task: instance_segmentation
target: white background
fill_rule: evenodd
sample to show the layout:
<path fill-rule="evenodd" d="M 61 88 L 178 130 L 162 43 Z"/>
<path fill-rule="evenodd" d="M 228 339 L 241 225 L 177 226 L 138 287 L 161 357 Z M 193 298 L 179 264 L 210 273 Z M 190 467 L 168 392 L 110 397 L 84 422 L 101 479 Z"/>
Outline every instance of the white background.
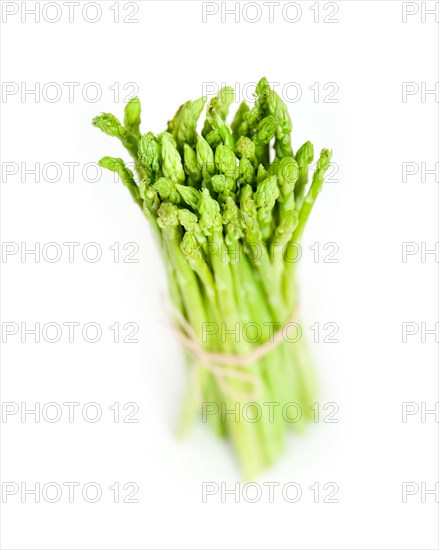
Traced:
<path fill-rule="evenodd" d="M 308 2 L 300 2 L 302 13 L 296 24 L 285 21 L 279 6 L 271 23 L 265 6 L 257 23 L 250 8 L 237 23 L 231 15 L 222 23 L 220 11 L 203 22 L 201 1 L 138 1 L 137 24 L 121 22 L 132 9 L 120 1 L 120 23 L 114 22 L 114 2 L 101 1 L 102 17 L 96 24 L 85 21 L 79 7 L 71 24 L 66 6 L 58 23 L 21 21 L 23 8 L 2 23 L 1 80 L 18 85 L 18 93 L 2 97 L 2 163 L 81 163 L 71 183 L 66 167 L 55 184 L 19 173 L 2 178 L 2 241 L 21 244 L 79 242 L 74 262 L 69 264 L 66 248 L 59 263 L 37 262 L 30 255 L 23 264 L 19 254 L 2 259 L 2 322 L 100 322 L 104 332 L 100 343 L 58 341 L 21 343 L 18 334 L 2 345 L 2 401 L 27 404 L 57 402 L 99 403 L 104 414 L 98 423 L 85 422 L 78 411 L 72 424 L 64 415 L 58 423 L 21 421 L 19 413 L 2 419 L 2 483 L 99 483 L 104 494 L 97 504 L 86 503 L 79 492 L 72 504 L 64 492 L 59 503 L 21 501 L 18 493 L 2 505 L 1 549 L 181 549 L 185 548 L 296 549 L 432 549 L 438 546 L 437 500 L 430 494 L 423 503 L 420 491 L 402 503 L 402 483 L 412 482 L 431 490 L 438 479 L 437 425 L 432 414 L 422 423 L 420 413 L 402 422 L 402 402 L 425 403 L 431 410 L 437 400 L 437 342 L 431 334 L 423 344 L 419 333 L 402 344 L 402 322 L 414 322 L 432 328 L 437 320 L 437 267 L 434 256 L 413 255 L 402 263 L 402 242 L 412 242 L 432 248 L 437 240 L 437 176 L 429 175 L 423 184 L 419 173 L 402 182 L 403 162 L 425 163 L 430 169 L 437 160 L 437 98 L 419 93 L 402 100 L 403 81 L 433 89 L 438 79 L 438 29 L 432 14 L 422 23 L 421 9 L 402 23 L 403 6 L 400 1 L 338 2 L 337 23 L 323 23 L 325 2 L 320 2 L 319 23 Z M 263 76 L 282 86 L 295 81 L 302 89 L 302 99 L 289 105 L 294 124 L 293 147 L 311 138 L 317 150 L 329 147 L 338 166 L 337 182 L 325 184 L 304 236 L 305 253 L 301 263 L 302 310 L 307 324 L 336 322 L 340 327 L 338 344 L 314 344 L 321 386 L 321 403 L 336 402 L 338 423 L 317 423 L 302 437 L 292 436 L 287 455 L 257 482 L 300 483 L 303 497 L 295 504 L 286 502 L 279 493 L 271 504 L 266 489 L 259 503 L 221 501 L 219 493 L 202 503 L 201 483 L 243 483 L 229 449 L 200 423 L 183 442 L 173 432 L 185 383 L 182 355 L 166 324 L 160 293 L 166 289 L 165 273 L 146 222 L 123 187 L 115 184 L 109 172 L 92 184 L 80 173 L 84 165 L 105 155 L 124 156 L 121 145 L 90 126 L 91 117 L 104 110 L 122 116 L 124 94 L 115 99 L 114 84 L 137 83 L 143 106 L 143 131 L 160 132 L 182 101 L 202 95 L 206 83 L 242 86 Z M 110 324 L 138 323 L 138 344 L 113 343 Z M 334 242 L 339 246 L 338 263 L 314 262 L 309 246 Z M 311 484 L 338 483 L 338 503 L 313 502 Z M 138 503 L 115 503 L 109 485 L 136 482 Z M 23 90 L 58 82 L 64 94 L 56 101 L 20 95 Z M 114 262 L 111 244 L 138 243 L 137 263 Z M 111 404 L 138 403 L 137 423 L 114 422 Z M 338 103 L 315 102 L 310 85 L 336 82 Z M 82 245 L 94 241 L 102 248 L 102 259 L 95 264 L 82 260 Z M 81 92 L 90 81 L 98 83 L 103 95 L 97 103 L 85 100 Z M 64 82 L 79 82 L 71 103 Z"/>

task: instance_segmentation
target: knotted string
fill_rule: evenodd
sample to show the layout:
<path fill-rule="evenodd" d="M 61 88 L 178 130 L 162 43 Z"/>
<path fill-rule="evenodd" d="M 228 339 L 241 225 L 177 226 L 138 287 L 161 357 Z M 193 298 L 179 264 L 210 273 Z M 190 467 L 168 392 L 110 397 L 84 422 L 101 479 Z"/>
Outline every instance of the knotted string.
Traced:
<path fill-rule="evenodd" d="M 186 351 L 194 360 L 194 366 L 198 368 L 204 368 L 213 374 L 224 395 L 252 399 L 256 398 L 260 394 L 262 387 L 262 382 L 259 375 L 230 367 L 244 366 L 257 361 L 276 348 L 283 339 L 283 330 L 288 324 L 296 322 L 298 310 L 297 307 L 290 319 L 273 335 L 272 339 L 261 344 L 246 354 L 241 355 L 207 351 L 200 342 L 192 326 L 177 308 L 171 303 L 169 299 L 165 299 L 165 304 L 173 319 L 171 327 L 176 334 L 179 341 Z M 225 382 L 225 377 L 249 383 L 252 388 L 249 392 L 238 391 Z M 200 395 L 200 391 L 197 387 L 197 394 Z"/>

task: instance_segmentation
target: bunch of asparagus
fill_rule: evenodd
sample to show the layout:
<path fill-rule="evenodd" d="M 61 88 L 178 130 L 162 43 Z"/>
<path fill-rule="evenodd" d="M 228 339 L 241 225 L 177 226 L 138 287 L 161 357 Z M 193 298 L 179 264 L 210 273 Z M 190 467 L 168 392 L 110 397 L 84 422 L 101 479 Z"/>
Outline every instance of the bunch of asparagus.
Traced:
<path fill-rule="evenodd" d="M 314 156 L 313 145 L 308 140 L 294 154 L 291 144 L 292 123 L 286 105 L 263 77 L 257 85 L 254 104 L 241 103 L 230 125 L 226 121 L 229 109 L 234 101 L 234 89 L 225 86 L 208 104 L 205 97 L 182 104 L 165 131 L 157 135 L 140 132 L 140 103 L 137 97 L 126 104 L 123 124 L 113 115 L 105 113 L 93 119 L 93 125 L 121 141 L 133 159 L 136 174 L 119 158 L 103 157 L 98 164 L 117 173 L 151 224 L 165 260 L 171 299 L 175 307 L 191 327 L 192 335 L 204 351 L 245 357 L 260 345 L 273 340 L 273 334 L 297 316 L 296 249 L 329 165 L 332 152 L 322 149 L 309 185 L 308 171 Z M 202 364 L 188 353 L 189 382 L 180 427 L 183 432 L 194 417 L 202 411 L 215 432 L 230 439 L 247 478 L 252 478 L 275 461 L 284 448 L 288 427 L 302 430 L 315 400 L 315 386 L 312 362 L 303 335 L 294 339 L 286 333 L 284 340 L 272 346 L 258 359 L 232 366 L 216 357 L 215 366 Z M 199 119 L 206 106 L 206 116 L 200 133 Z"/>

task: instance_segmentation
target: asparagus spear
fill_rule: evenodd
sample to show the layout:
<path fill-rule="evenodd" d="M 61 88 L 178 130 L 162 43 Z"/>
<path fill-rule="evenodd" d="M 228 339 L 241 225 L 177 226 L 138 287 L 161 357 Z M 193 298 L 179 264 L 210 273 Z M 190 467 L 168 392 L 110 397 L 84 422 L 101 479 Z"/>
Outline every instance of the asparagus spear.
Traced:
<path fill-rule="evenodd" d="M 99 162 L 100 166 L 118 174 L 122 182 L 128 189 L 131 195 L 134 200 L 142 209 L 143 203 L 140 197 L 139 189 L 134 179 L 133 173 L 130 169 L 126 167 L 125 162 L 119 158 L 107 157 L 102 158 Z"/>
<path fill-rule="evenodd" d="M 300 209 L 303 201 L 306 186 L 308 182 L 308 172 L 310 164 L 313 162 L 314 154 L 314 150 L 313 146 L 311 142 L 307 141 L 299 148 L 296 154 L 295 158 L 297 162 L 299 170 L 298 178 L 295 186 L 295 190 L 296 202 L 298 209 Z"/>
<path fill-rule="evenodd" d="M 196 129 L 198 120 L 203 110 L 207 98 L 204 96 L 194 101 L 189 101 L 182 105 L 176 114 L 173 120 L 168 123 L 168 131 L 174 135 L 178 147 L 182 150 L 185 144 L 192 146 L 195 146 L 198 135 Z"/>
<path fill-rule="evenodd" d="M 133 158 L 137 159 L 138 142 L 129 132 L 114 115 L 107 113 L 103 113 L 97 116 L 93 119 L 92 124 L 106 134 L 112 137 L 117 137 Z"/>
<path fill-rule="evenodd" d="M 124 126 L 128 133 L 138 142 L 141 136 L 140 132 L 141 114 L 141 106 L 140 101 L 138 97 L 133 97 L 127 104 L 124 111 Z"/>
<path fill-rule="evenodd" d="M 332 152 L 327 149 L 322 149 L 319 160 L 317 162 L 315 171 L 313 175 L 311 186 L 303 202 L 300 212 L 299 222 L 294 234 L 294 238 L 297 242 L 301 238 L 304 228 L 316 199 L 322 188 L 325 173 L 329 167 L 332 154 Z"/>

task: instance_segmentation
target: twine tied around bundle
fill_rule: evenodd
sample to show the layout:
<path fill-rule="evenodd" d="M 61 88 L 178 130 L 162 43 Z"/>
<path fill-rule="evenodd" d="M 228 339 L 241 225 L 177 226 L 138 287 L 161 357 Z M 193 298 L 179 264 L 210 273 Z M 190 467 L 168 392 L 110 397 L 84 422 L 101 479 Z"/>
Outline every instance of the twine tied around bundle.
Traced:
<path fill-rule="evenodd" d="M 244 372 L 238 368 L 256 362 L 278 346 L 283 339 L 283 330 L 289 324 L 295 322 L 298 316 L 298 308 L 295 309 L 291 317 L 279 330 L 274 333 L 273 337 L 247 353 L 242 355 L 208 351 L 203 346 L 191 325 L 178 309 L 166 298 L 165 303 L 172 319 L 171 326 L 183 348 L 194 360 L 194 367 L 203 368 L 212 373 L 225 396 L 240 398 L 253 399 L 259 396 L 262 389 L 262 382 L 259 374 Z M 251 388 L 248 392 L 238 390 L 225 382 L 226 378 L 249 383 Z M 194 389 L 201 403 L 201 391 L 194 377 Z"/>

